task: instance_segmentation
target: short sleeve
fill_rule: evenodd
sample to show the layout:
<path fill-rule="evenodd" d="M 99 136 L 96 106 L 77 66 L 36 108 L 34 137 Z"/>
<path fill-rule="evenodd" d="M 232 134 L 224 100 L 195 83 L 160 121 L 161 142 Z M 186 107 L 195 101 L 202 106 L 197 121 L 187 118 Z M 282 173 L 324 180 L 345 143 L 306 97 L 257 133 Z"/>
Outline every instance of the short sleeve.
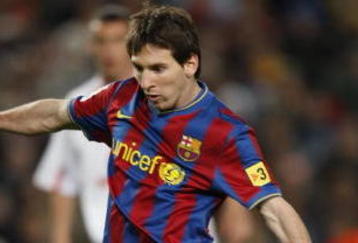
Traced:
<path fill-rule="evenodd" d="M 49 142 L 34 173 L 33 182 L 36 187 L 41 190 L 49 192 L 54 191 L 66 196 L 75 196 L 77 192 L 78 183 L 75 177 L 69 172 L 67 168 L 67 164 L 70 161 L 77 161 L 78 159 L 71 147 L 70 141 L 67 139 L 70 132 L 80 133 L 73 131 L 61 131 L 50 136 Z"/>
<path fill-rule="evenodd" d="M 254 131 L 252 128 L 245 124 L 240 124 L 231 135 L 228 139 L 224 147 L 219 164 L 215 172 L 215 185 L 219 190 L 238 201 L 246 207 L 251 209 L 264 200 L 270 197 L 281 195 L 281 192 L 277 182 L 276 182 L 268 165 L 264 159 Z"/>
<path fill-rule="evenodd" d="M 107 121 L 107 110 L 112 97 L 113 96 L 117 86 L 117 82 L 116 82 L 103 87 L 87 97 L 82 96 L 72 99 L 70 103 L 68 108 L 69 114 L 74 123 L 78 125 L 84 133 L 87 138 L 91 140 L 99 142 L 103 142 L 110 146 L 111 142 L 111 133 L 108 126 Z"/>

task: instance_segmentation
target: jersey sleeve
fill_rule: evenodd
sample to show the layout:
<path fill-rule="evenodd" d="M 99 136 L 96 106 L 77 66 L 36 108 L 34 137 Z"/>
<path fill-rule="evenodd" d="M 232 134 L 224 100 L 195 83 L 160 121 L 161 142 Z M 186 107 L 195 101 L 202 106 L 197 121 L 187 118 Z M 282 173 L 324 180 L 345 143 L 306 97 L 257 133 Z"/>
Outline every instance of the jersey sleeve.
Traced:
<path fill-rule="evenodd" d="M 67 138 L 68 134 L 76 131 L 61 131 L 50 136 L 49 142 L 35 171 L 33 178 L 33 182 L 36 187 L 41 190 L 48 192 L 56 192 L 62 195 L 69 196 L 76 196 L 78 189 L 78 183 L 76 179 L 68 169 L 67 163 L 74 162 L 77 160 L 76 154 L 72 151 L 70 142 Z"/>
<path fill-rule="evenodd" d="M 107 109 L 112 97 L 113 96 L 117 86 L 116 82 L 103 87 L 87 97 L 82 96 L 72 99 L 69 105 L 68 109 L 70 117 L 74 123 L 78 125 L 89 140 L 106 143 L 107 145 L 111 145 L 111 133 L 107 124 Z"/>
<path fill-rule="evenodd" d="M 281 191 L 278 184 L 275 180 L 271 171 L 268 165 L 264 159 L 254 131 L 252 128 L 247 125 L 240 125 L 227 140 L 222 153 L 221 160 L 215 172 L 215 183 L 219 190 L 240 202 L 241 204 L 250 209 L 254 207 L 266 199 L 274 196 L 281 195 Z"/>

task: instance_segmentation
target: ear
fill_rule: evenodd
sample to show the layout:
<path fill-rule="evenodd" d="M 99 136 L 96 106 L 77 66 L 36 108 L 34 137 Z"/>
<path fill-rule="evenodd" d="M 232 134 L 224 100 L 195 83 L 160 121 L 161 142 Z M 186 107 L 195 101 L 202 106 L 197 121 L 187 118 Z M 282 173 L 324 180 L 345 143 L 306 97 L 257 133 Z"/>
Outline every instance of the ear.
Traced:
<path fill-rule="evenodd" d="M 198 68 L 199 64 L 199 59 L 197 55 L 193 54 L 183 65 L 184 71 L 185 76 L 188 78 L 193 78 Z"/>

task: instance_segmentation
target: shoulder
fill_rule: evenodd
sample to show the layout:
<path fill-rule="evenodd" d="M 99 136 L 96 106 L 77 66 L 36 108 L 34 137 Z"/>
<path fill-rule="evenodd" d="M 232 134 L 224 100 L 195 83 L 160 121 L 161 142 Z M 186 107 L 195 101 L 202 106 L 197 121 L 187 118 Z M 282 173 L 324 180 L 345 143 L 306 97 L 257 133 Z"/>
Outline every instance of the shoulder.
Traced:
<path fill-rule="evenodd" d="M 130 78 L 128 79 L 114 82 L 112 87 L 114 96 L 120 95 L 121 97 L 126 96 L 131 96 L 133 95 L 140 89 L 137 80 L 134 78 Z"/>
<path fill-rule="evenodd" d="M 100 81 L 96 80 L 89 80 L 89 82 L 84 84 L 71 92 L 69 94 L 74 96 L 68 96 L 69 98 L 81 96 L 85 97 L 85 99 L 87 99 L 92 96 L 99 95 L 103 97 L 115 97 L 118 93 L 121 97 L 124 93 L 128 95 L 133 94 L 138 88 L 138 84 L 135 78 L 130 78 L 126 80 L 122 80 L 114 81 L 108 84 L 101 83 Z"/>
<path fill-rule="evenodd" d="M 236 127 L 239 126 L 239 127 L 244 126 L 248 126 L 248 122 L 243 118 L 239 115 L 233 111 L 219 99 L 214 95 L 211 96 L 213 96 L 212 101 L 210 105 L 211 109 L 213 109 L 217 118 L 223 121 L 223 122 Z"/>
<path fill-rule="evenodd" d="M 246 121 L 237 114 L 230 109 L 223 103 L 213 94 L 209 93 L 211 95 L 210 100 L 211 101 L 206 104 L 206 108 L 202 109 L 199 115 L 202 119 L 197 124 L 205 124 L 210 123 L 207 127 L 207 135 L 214 139 L 216 141 L 222 141 L 222 143 L 225 143 L 232 138 L 237 137 L 251 129 Z"/>
<path fill-rule="evenodd" d="M 133 77 L 130 78 L 125 80 L 117 81 L 116 83 L 118 84 L 118 88 L 122 89 L 123 88 L 127 88 L 131 87 L 135 88 L 139 88 L 139 86 L 137 80 Z"/>

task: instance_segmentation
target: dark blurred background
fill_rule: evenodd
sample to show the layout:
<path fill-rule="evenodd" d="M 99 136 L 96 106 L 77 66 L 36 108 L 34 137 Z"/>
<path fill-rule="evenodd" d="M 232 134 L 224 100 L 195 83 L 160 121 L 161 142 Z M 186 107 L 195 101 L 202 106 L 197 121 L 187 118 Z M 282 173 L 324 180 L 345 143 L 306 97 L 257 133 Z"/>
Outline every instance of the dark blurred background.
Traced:
<path fill-rule="evenodd" d="M 351 243 L 358 233 L 358 16 L 358 0 L 173 0 L 155 2 L 173 4 L 186 8 L 193 16 L 199 27 L 203 57 L 203 80 L 233 109 L 250 122 L 255 127 L 267 158 L 280 182 L 286 198 L 290 201 L 304 219 L 315 242 L 339 242 L 333 240 L 346 237 Z M 113 1 L 97 0 L 0 0 L 0 110 L 40 98 L 63 97 L 66 92 L 91 76 L 94 70 L 93 65 L 86 52 L 86 22 L 96 8 L 106 3 L 120 3 L 137 12 L 142 1 L 134 0 Z M 31 178 L 47 139 L 46 135 L 31 137 L 6 134 L 0 135 L 0 242 L 47 242 L 49 218 L 45 196 L 32 187 Z M 269 233 L 261 227 L 262 222 L 257 222 L 257 242 L 275 242 Z M 79 222 L 74 231 L 79 242 L 87 242 Z"/>

